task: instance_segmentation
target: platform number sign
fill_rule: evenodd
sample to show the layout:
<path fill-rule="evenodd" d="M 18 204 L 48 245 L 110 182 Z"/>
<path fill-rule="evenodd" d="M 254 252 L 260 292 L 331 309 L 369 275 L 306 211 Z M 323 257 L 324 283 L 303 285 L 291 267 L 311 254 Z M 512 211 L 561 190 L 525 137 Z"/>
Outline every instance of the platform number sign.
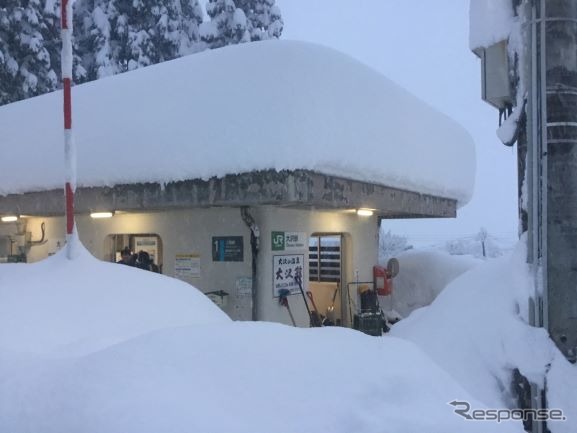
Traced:
<path fill-rule="evenodd" d="M 297 277 L 301 281 L 303 285 L 307 282 L 304 276 L 304 254 L 293 254 L 291 255 L 273 255 L 273 296 L 278 298 L 280 289 L 288 289 L 291 294 L 296 294 L 300 292 L 300 289 L 297 282 Z M 303 291 L 307 288 L 303 286 Z"/>
<path fill-rule="evenodd" d="M 244 248 L 242 236 L 227 236 L 223 237 L 212 237 L 212 257 L 215 262 L 243 262 L 243 254 Z"/>

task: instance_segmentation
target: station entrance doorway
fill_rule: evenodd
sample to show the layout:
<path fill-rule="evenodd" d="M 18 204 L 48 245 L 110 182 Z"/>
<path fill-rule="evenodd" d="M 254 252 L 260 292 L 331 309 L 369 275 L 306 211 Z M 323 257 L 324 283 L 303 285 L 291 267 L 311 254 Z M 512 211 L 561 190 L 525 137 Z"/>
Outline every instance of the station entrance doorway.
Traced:
<path fill-rule="evenodd" d="M 141 251 L 147 252 L 152 261 L 158 268 L 160 273 L 162 273 L 163 263 L 163 245 L 161 237 L 157 234 L 151 233 L 123 233 L 121 234 L 111 234 L 106 237 L 104 251 L 107 253 L 105 259 L 112 262 L 118 262 L 121 258 L 121 253 L 124 248 L 128 247 L 132 253 L 137 254 Z"/>

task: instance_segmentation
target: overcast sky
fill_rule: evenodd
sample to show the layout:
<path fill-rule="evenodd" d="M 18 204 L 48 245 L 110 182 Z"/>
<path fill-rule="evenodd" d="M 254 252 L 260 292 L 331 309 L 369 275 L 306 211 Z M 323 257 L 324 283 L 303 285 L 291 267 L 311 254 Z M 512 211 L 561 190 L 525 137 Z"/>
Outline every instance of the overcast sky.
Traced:
<path fill-rule="evenodd" d="M 321 43 L 346 53 L 371 66 L 433 106 L 456 120 L 467 129 L 476 142 L 477 160 L 476 188 L 471 202 L 459 210 L 457 219 L 437 220 L 385 221 L 382 226 L 400 234 L 407 234 L 414 244 L 427 244 L 475 234 L 484 226 L 491 234 L 513 242 L 517 235 L 516 161 L 515 150 L 501 144 L 494 133 L 498 125 L 498 112 L 480 99 L 480 64 L 475 55 L 470 52 L 468 42 L 469 0 L 416 0 L 412 1 L 394 0 L 275 0 L 281 9 L 285 23 L 283 38 Z"/>

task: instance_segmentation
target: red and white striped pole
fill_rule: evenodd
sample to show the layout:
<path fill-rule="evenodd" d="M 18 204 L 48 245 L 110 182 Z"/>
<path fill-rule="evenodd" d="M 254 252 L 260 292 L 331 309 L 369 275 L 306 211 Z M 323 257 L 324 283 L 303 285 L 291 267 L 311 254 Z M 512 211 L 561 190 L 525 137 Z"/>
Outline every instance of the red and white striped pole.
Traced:
<path fill-rule="evenodd" d="M 74 216 L 74 195 L 76 188 L 76 152 L 72 132 L 72 108 L 71 93 L 73 61 L 72 38 L 73 25 L 72 24 L 73 17 L 72 12 L 72 0 L 61 0 L 61 26 L 62 44 L 61 59 L 62 77 L 64 101 L 64 127 L 65 149 L 65 186 L 67 258 L 72 259 L 75 255 L 75 248 L 76 240 Z"/>

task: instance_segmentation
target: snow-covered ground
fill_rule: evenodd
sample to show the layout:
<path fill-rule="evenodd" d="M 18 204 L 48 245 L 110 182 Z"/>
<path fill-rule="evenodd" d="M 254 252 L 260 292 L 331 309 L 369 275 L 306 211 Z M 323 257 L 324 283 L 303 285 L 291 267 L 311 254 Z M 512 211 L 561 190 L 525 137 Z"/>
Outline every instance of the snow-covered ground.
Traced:
<path fill-rule="evenodd" d="M 489 407 L 515 407 L 515 396 L 511 394 L 511 371 L 516 368 L 533 383 L 540 384 L 547 382 L 549 407 L 563 409 L 567 422 L 551 422 L 549 427 L 553 433 L 577 431 L 577 404 L 570 395 L 570 389 L 577 389 L 577 367 L 568 363 L 549 338 L 545 330 L 528 326 L 528 299 L 531 292 L 532 282 L 525 259 L 526 255 L 525 244 L 522 240 L 513 252 L 497 259 L 493 259 L 476 266 L 458 276 L 443 289 L 430 306 L 416 310 L 409 317 L 394 326 L 390 335 L 411 341 L 424 351 L 472 395 Z M 450 260 L 436 256 L 437 278 L 445 272 L 444 278 L 450 278 L 467 266 L 462 257 L 454 257 Z M 416 262 L 418 256 L 433 259 L 435 255 L 428 252 L 406 255 Z M 425 274 L 430 267 L 424 266 Z M 425 266 L 428 260 L 421 260 Z"/>
<path fill-rule="evenodd" d="M 230 319 L 203 294 L 182 281 L 130 267 L 99 261 L 80 245 L 78 258 L 73 261 L 66 260 L 63 251 L 42 261 L 32 264 L 3 264 L 0 268 L 0 348 L 16 352 L 40 354 L 61 354 L 82 355 L 145 333 L 162 328 L 191 325 L 207 325 L 229 323 Z"/>
<path fill-rule="evenodd" d="M 469 269 L 482 263 L 482 260 L 476 259 L 471 256 L 451 256 L 448 252 L 433 250 L 409 250 L 398 255 L 399 267 L 399 272 L 393 281 L 394 289 L 391 296 L 385 297 L 380 300 L 383 309 L 398 313 L 402 317 L 406 317 L 416 309 L 430 305 L 446 286 L 457 277 Z"/>
<path fill-rule="evenodd" d="M 577 384 L 577 371 L 560 356 L 543 331 L 525 325 L 524 314 L 529 280 L 522 246 L 513 255 L 486 262 L 455 278 L 430 306 L 416 311 L 394 327 L 390 335 L 378 339 L 343 328 L 299 329 L 276 324 L 232 322 L 194 288 L 176 280 L 132 268 L 97 261 L 84 250 L 76 260 L 68 261 L 62 252 L 38 264 L 0 265 L 0 431 L 13 433 L 36 432 L 136 433 L 157 432 L 258 432 L 416 432 L 523 432 L 520 422 L 470 422 L 452 412 L 451 400 L 467 400 L 473 408 L 510 406 L 511 397 L 507 390 L 511 369 L 517 367 L 532 380 L 542 379 L 550 362 L 550 400 L 569 414 L 569 421 L 552 425 L 554 433 L 576 431 L 577 416 L 571 394 Z"/>

